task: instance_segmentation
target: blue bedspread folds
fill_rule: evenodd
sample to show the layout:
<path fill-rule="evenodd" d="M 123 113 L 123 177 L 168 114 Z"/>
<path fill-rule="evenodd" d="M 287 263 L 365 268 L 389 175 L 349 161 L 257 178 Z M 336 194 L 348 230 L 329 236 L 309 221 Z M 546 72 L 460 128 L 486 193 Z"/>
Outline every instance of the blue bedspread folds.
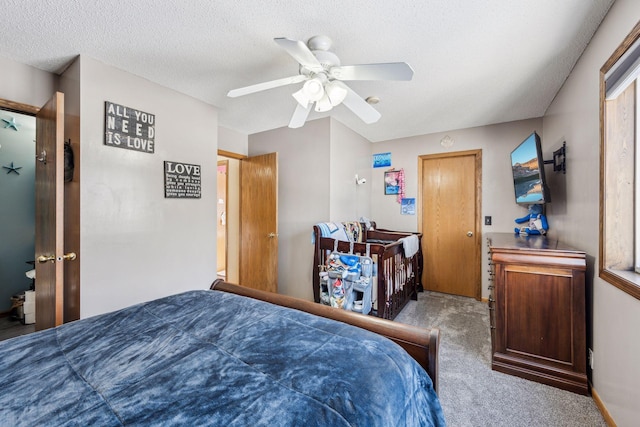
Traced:
<path fill-rule="evenodd" d="M 442 412 L 428 375 L 395 343 L 359 328 L 256 300 L 218 291 L 203 290 L 186 292 L 0 343 L 0 418 L 5 425 L 133 426 L 137 425 L 304 426 L 420 426 L 445 425 Z"/>

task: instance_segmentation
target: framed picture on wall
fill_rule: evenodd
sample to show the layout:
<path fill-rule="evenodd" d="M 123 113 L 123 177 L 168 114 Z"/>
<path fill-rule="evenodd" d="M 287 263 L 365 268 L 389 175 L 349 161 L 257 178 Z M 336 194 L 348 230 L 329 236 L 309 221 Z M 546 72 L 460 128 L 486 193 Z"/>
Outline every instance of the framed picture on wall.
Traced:
<path fill-rule="evenodd" d="M 388 153 L 382 153 L 374 154 L 373 157 L 373 168 L 387 167 L 391 166 L 391 152 L 386 152 Z"/>
<path fill-rule="evenodd" d="M 404 215 L 415 215 L 415 198 L 402 198 L 401 203 L 401 214 Z"/>
<path fill-rule="evenodd" d="M 400 171 L 386 171 L 384 174 L 384 187 L 385 195 L 397 195 L 399 191 L 399 177 Z"/>

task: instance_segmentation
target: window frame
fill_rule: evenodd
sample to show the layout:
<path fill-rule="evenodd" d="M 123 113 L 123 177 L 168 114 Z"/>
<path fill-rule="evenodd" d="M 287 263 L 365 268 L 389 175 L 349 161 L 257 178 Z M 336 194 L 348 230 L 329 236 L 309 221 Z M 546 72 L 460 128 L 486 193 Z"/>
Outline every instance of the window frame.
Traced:
<path fill-rule="evenodd" d="M 600 112 L 600 192 L 599 251 L 599 277 L 614 286 L 640 300 L 640 275 L 637 270 L 639 255 L 636 248 L 640 242 L 640 223 L 635 219 L 639 217 L 640 201 L 636 196 L 639 192 L 638 177 L 637 172 L 639 165 L 634 160 L 633 177 L 634 188 L 629 195 L 633 200 L 633 241 L 628 250 L 632 251 L 633 267 L 629 270 L 618 270 L 607 266 L 607 239 L 611 238 L 615 240 L 616 236 L 607 236 L 606 219 L 613 221 L 613 218 L 607 218 L 607 192 L 614 186 L 606 181 L 608 161 L 607 155 L 612 156 L 607 150 L 607 134 L 606 130 L 607 118 L 606 76 L 626 53 L 640 47 L 634 46 L 640 39 L 640 21 L 633 29 L 605 63 L 600 70 L 600 98 L 599 102 Z M 634 144 L 636 148 L 633 158 L 637 160 L 639 148 L 638 139 L 640 126 L 638 113 L 640 107 L 638 103 L 640 88 L 637 78 L 632 84 L 635 84 L 634 115 Z M 619 230 L 617 235 L 622 236 L 623 231 Z"/>

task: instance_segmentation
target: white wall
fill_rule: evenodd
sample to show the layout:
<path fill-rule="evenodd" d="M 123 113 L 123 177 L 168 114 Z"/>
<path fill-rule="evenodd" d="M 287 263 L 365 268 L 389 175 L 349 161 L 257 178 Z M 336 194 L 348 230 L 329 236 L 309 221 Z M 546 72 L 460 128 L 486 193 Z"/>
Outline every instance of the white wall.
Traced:
<path fill-rule="evenodd" d="M 313 247 L 311 243 L 312 225 L 318 222 L 328 221 L 330 210 L 330 143 L 330 118 L 308 121 L 302 128 L 290 129 L 286 127 L 249 136 L 249 156 L 278 152 L 278 233 L 278 292 L 312 301 L 313 297 L 312 281 Z"/>
<path fill-rule="evenodd" d="M 113 310 L 135 303 L 191 289 L 206 289 L 216 277 L 215 219 L 216 215 L 217 109 L 209 105 L 136 76 L 86 57 L 80 57 L 81 131 L 81 318 Z M 155 152 L 151 154 L 104 146 L 105 100 L 155 115 Z M 165 160 L 202 165 L 201 199 L 164 199 L 163 164 Z"/>
<path fill-rule="evenodd" d="M 637 358 L 640 353 L 640 335 L 637 330 L 640 323 L 640 301 L 598 278 L 599 224 L 599 70 L 636 24 L 640 16 L 640 2 L 633 0 L 616 0 L 597 32 L 561 90 L 544 116 L 544 137 L 546 141 L 567 141 L 567 171 L 564 196 L 553 203 L 548 211 L 562 240 L 587 252 L 591 260 L 588 278 L 588 289 L 592 296 L 593 327 L 592 344 L 594 355 L 593 386 L 618 426 L 637 425 L 640 414 L 638 383 L 640 385 L 640 365 Z"/>

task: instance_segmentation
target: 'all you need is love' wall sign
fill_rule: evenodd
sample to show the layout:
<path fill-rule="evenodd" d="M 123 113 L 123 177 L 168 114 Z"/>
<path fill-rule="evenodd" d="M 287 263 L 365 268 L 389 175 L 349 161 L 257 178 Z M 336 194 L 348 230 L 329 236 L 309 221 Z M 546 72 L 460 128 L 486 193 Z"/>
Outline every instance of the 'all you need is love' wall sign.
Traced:
<path fill-rule="evenodd" d="M 104 144 L 109 146 L 149 153 L 154 153 L 155 143 L 155 115 L 117 104 L 105 100 L 105 135 Z"/>

